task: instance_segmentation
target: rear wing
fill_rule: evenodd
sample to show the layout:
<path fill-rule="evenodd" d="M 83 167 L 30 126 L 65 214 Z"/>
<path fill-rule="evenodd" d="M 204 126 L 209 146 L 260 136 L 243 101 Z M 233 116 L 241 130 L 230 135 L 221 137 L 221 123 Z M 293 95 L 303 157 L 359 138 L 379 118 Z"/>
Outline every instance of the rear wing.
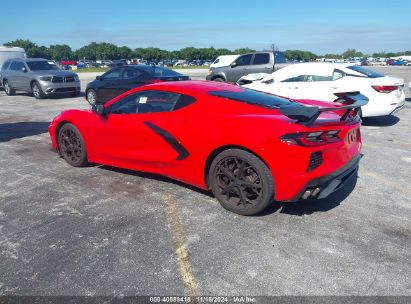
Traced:
<path fill-rule="evenodd" d="M 344 121 L 348 116 L 353 109 L 353 115 L 356 115 L 362 106 L 366 105 L 368 102 L 368 98 L 359 92 L 345 92 L 341 93 L 334 93 L 338 98 L 335 102 L 339 102 L 343 105 L 339 107 L 324 108 L 304 106 L 283 106 L 278 109 L 284 115 L 292 119 L 297 120 L 297 123 L 309 126 L 313 124 L 321 114 L 323 112 L 332 111 L 336 111 L 345 110 L 340 119 L 340 121 Z"/>

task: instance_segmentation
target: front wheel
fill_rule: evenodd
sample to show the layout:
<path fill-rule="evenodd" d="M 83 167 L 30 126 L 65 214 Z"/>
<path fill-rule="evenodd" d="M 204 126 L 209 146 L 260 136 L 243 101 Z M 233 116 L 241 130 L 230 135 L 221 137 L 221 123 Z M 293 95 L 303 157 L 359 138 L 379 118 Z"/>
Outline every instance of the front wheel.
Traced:
<path fill-rule="evenodd" d="M 60 129 L 58 133 L 58 144 L 59 150 L 63 158 L 71 165 L 75 167 L 81 167 L 87 165 L 88 163 L 87 153 L 85 144 L 80 132 L 75 126 L 69 123 L 65 123 Z"/>
<path fill-rule="evenodd" d="M 86 98 L 90 105 L 94 105 L 95 104 L 97 99 L 97 95 L 95 91 L 92 89 L 90 89 L 87 91 Z"/>
<path fill-rule="evenodd" d="M 13 96 L 15 94 L 15 90 L 11 87 L 7 80 L 5 80 L 3 84 L 3 85 L 6 95 L 11 96 Z"/>
<path fill-rule="evenodd" d="M 33 95 L 36 99 L 40 99 L 44 98 L 44 94 L 41 88 L 41 87 L 38 82 L 34 82 L 32 85 L 32 91 Z"/>
<path fill-rule="evenodd" d="M 255 155 L 246 151 L 238 149 L 229 149 L 220 153 L 213 161 L 210 168 L 209 175 L 210 186 L 214 195 L 222 206 L 228 210 L 241 215 L 253 215 L 258 213 L 265 209 L 273 201 L 274 195 L 274 183 L 272 175 L 268 167 Z"/>

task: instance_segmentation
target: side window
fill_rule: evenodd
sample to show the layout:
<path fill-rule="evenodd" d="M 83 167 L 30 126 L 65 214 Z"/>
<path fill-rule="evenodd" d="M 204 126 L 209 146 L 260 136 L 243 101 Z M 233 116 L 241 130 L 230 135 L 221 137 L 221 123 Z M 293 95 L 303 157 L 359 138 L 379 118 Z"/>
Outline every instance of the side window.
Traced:
<path fill-rule="evenodd" d="M 190 96 L 174 93 L 162 91 L 145 91 L 141 92 L 138 92 L 125 97 L 112 105 L 110 113 L 115 114 L 138 114 L 160 112 L 167 112 L 179 109 L 187 106 L 195 102 L 195 99 Z"/>
<path fill-rule="evenodd" d="M 127 79 L 132 78 L 136 78 L 142 75 L 138 70 L 130 68 L 125 68 L 123 72 L 123 78 Z"/>
<path fill-rule="evenodd" d="M 116 68 L 114 69 L 113 69 L 105 73 L 102 77 L 104 79 L 116 79 L 121 78 L 121 70 L 120 68 Z"/>
<path fill-rule="evenodd" d="M 301 75 L 299 76 L 290 78 L 282 81 L 283 82 L 309 82 L 326 81 L 332 81 L 331 76 L 310 75 Z"/>
<path fill-rule="evenodd" d="M 268 64 L 270 59 L 270 57 L 269 53 L 257 53 L 256 55 L 255 53 L 253 64 L 255 65 Z"/>
<path fill-rule="evenodd" d="M 332 79 L 332 77 L 330 76 L 311 75 L 307 75 L 306 77 L 306 81 L 331 81 Z"/>
<path fill-rule="evenodd" d="M 301 82 L 305 81 L 305 75 L 299 75 L 301 76 L 293 77 L 280 81 L 283 82 Z"/>
<path fill-rule="evenodd" d="M 17 61 L 13 61 L 11 65 L 10 70 L 18 71 L 22 71 L 22 68 L 26 67 L 25 66 L 23 62 Z"/>
<path fill-rule="evenodd" d="M 240 56 L 236 61 L 236 64 L 239 66 L 250 65 L 251 60 L 252 56 L 252 54 L 246 54 L 248 55 L 244 55 Z"/>
<path fill-rule="evenodd" d="M 11 63 L 11 61 L 6 61 L 3 65 L 1 69 L 3 70 L 7 70 L 9 67 Z"/>
<path fill-rule="evenodd" d="M 342 71 L 338 69 L 335 69 L 333 72 L 332 78 L 333 82 L 335 80 L 337 80 L 345 76 L 346 74 Z"/>
<path fill-rule="evenodd" d="M 17 71 L 18 69 L 18 62 L 16 61 L 14 61 L 11 63 L 10 70 Z"/>

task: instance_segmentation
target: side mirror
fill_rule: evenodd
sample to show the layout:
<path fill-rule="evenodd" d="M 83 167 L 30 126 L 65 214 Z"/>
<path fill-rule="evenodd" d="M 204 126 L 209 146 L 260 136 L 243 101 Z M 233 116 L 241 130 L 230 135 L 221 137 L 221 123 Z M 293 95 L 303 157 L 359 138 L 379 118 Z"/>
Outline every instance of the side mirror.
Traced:
<path fill-rule="evenodd" d="M 96 76 L 96 80 L 102 80 L 102 77 L 99 75 L 100 76 Z"/>
<path fill-rule="evenodd" d="M 22 69 L 22 72 L 26 73 L 27 71 L 26 67 L 22 67 L 21 71 Z"/>
<path fill-rule="evenodd" d="M 93 104 L 92 106 L 92 110 L 96 113 L 101 116 L 105 115 L 105 109 L 103 104 Z"/>
<path fill-rule="evenodd" d="M 231 63 L 230 67 L 231 65 L 231 68 L 233 68 L 237 66 L 237 64 L 238 63 L 235 62 Z"/>

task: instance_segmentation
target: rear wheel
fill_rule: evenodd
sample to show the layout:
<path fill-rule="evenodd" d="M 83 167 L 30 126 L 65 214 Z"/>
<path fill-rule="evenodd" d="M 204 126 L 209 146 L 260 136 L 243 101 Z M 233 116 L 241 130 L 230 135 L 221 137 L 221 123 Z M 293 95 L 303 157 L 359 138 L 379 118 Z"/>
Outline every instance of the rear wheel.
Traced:
<path fill-rule="evenodd" d="M 32 91 L 33 95 L 36 99 L 40 99 L 44 98 L 44 94 L 41 88 L 41 87 L 38 82 L 33 82 L 32 87 Z"/>
<path fill-rule="evenodd" d="M 90 105 L 94 105 L 96 102 L 97 96 L 96 92 L 92 89 L 90 89 L 87 91 L 86 98 Z"/>
<path fill-rule="evenodd" d="M 3 85 L 5 92 L 8 96 L 12 96 L 15 95 L 15 91 L 10 85 L 6 79 L 3 84 Z"/>
<path fill-rule="evenodd" d="M 212 79 L 214 80 L 212 81 L 219 82 L 225 82 L 225 80 L 221 77 L 216 77 Z"/>
<path fill-rule="evenodd" d="M 65 123 L 60 129 L 58 133 L 58 146 L 61 154 L 64 159 L 71 165 L 75 167 L 79 167 L 84 166 L 88 164 L 86 147 L 83 139 L 80 133 L 76 127 L 69 123 Z"/>
<path fill-rule="evenodd" d="M 258 213 L 265 209 L 273 200 L 274 194 L 274 183 L 272 175 L 268 167 L 257 157 L 251 153 L 238 149 L 230 149 L 222 152 L 214 159 L 211 165 L 209 173 L 209 177 L 211 189 L 214 195 L 223 207 L 228 210 L 241 215 L 253 215 Z"/>

